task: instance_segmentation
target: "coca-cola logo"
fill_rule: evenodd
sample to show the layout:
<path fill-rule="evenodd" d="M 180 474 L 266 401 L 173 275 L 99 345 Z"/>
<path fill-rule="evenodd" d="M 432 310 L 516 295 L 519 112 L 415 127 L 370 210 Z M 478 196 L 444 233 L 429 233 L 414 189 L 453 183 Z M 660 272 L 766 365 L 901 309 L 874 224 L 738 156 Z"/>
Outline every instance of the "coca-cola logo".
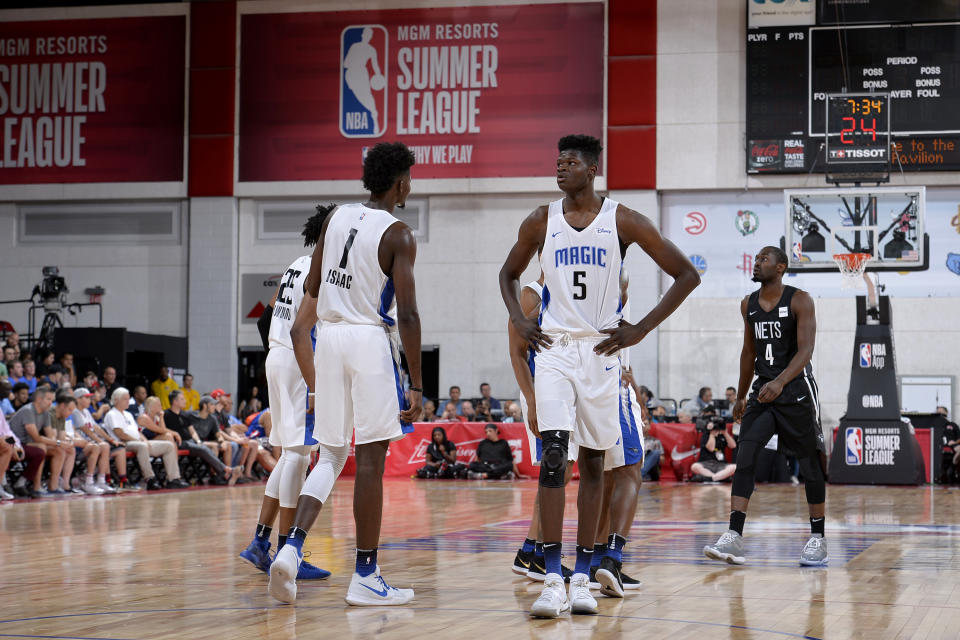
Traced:
<path fill-rule="evenodd" d="M 751 151 L 752 157 L 756 160 L 764 162 L 774 162 L 779 155 L 780 151 L 780 146 L 776 143 L 769 143 L 764 145 L 758 144 L 754 144 Z"/>

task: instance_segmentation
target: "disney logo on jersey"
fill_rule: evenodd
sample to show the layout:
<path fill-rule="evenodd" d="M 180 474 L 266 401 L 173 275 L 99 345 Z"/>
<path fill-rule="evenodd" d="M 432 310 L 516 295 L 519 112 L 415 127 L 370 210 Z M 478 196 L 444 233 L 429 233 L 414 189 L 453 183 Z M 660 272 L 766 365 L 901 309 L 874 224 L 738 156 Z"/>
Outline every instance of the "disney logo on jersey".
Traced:
<path fill-rule="evenodd" d="M 614 232 L 610 229 L 609 229 L 602 227 L 598 227 L 596 231 L 597 234 L 611 234 Z"/>
<path fill-rule="evenodd" d="M 845 433 L 845 458 L 847 464 L 855 466 L 863 464 L 863 432 L 861 427 L 847 427 Z"/>
<path fill-rule="evenodd" d="M 388 32 L 382 25 L 353 25 L 345 28 L 341 35 L 340 65 L 341 69 L 340 96 L 340 116 L 339 123 L 341 134 L 348 138 L 378 137 L 383 135 L 386 130 L 388 99 L 387 89 L 388 47 Z"/>
<path fill-rule="evenodd" d="M 883 369 L 885 365 L 886 354 L 886 343 L 860 343 L 859 347 L 860 359 L 860 368 L 873 368 L 879 370 Z"/>

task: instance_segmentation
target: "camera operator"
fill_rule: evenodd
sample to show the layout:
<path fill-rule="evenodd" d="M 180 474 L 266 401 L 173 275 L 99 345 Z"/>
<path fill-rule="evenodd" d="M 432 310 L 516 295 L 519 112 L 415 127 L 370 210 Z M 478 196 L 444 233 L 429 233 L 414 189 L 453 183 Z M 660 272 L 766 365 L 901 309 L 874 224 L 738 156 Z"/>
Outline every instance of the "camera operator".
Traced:
<path fill-rule="evenodd" d="M 725 419 L 717 415 L 712 405 L 706 405 L 697 420 L 696 427 L 701 434 L 701 448 L 697 463 L 692 464 L 691 471 L 694 475 L 692 481 L 711 481 L 718 482 L 730 478 L 736 470 L 736 465 L 726 459 L 726 448 L 735 449 L 736 445 L 735 439 L 726 430 Z"/>

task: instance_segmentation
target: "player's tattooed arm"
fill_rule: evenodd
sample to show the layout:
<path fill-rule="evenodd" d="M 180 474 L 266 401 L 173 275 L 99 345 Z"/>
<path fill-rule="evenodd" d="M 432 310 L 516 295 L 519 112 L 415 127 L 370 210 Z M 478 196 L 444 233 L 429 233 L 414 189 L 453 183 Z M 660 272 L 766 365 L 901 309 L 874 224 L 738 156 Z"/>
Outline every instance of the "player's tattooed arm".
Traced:
<path fill-rule="evenodd" d="M 758 402 L 770 402 L 778 397 L 782 391 L 783 386 L 801 374 L 812 358 L 815 343 L 816 331 L 815 304 L 807 292 L 799 290 L 793 296 L 791 302 L 791 309 L 796 317 L 797 329 L 797 352 L 782 372 L 773 380 L 765 384 L 761 389 L 758 395 Z"/>
<path fill-rule="evenodd" d="M 732 412 L 734 422 L 740 422 L 745 411 L 747 395 L 752 382 L 755 367 L 756 351 L 750 324 L 747 319 L 747 306 L 749 297 L 745 297 L 741 300 L 740 308 L 744 323 L 743 344 L 740 359 L 740 373 L 738 385 L 737 397 Z"/>
<path fill-rule="evenodd" d="M 410 407 L 400 412 L 400 418 L 403 422 L 412 423 L 422 416 L 421 326 L 416 297 L 414 270 L 417 248 L 416 241 L 409 227 L 402 223 L 395 223 L 384 233 L 381 243 L 381 252 L 385 249 L 385 254 L 381 253 L 381 267 L 388 267 L 383 271 L 390 274 L 394 283 L 397 308 L 397 323 L 400 340 L 406 355 L 411 385 L 409 392 Z"/>
<path fill-rule="evenodd" d="M 512 247 L 499 274 L 499 282 L 501 293 L 509 315 L 510 321 L 523 341 L 531 348 L 538 352 L 552 343 L 552 339 L 542 332 L 538 324 L 525 315 L 519 301 L 520 289 L 519 279 L 533 257 L 543 245 L 547 226 L 547 206 L 541 206 L 528 216 L 520 226 L 517 242 Z"/>
<path fill-rule="evenodd" d="M 603 330 L 609 337 L 594 347 L 595 352 L 602 355 L 613 355 L 621 349 L 638 343 L 651 331 L 668 318 L 700 283 L 700 277 L 690 261 L 677 246 L 668 239 L 664 238 L 648 218 L 620 204 L 616 214 L 617 226 L 621 242 L 628 245 L 636 243 L 647 253 L 662 270 L 673 278 L 674 282 L 648 314 L 634 325 L 624 321 L 618 328 Z"/>

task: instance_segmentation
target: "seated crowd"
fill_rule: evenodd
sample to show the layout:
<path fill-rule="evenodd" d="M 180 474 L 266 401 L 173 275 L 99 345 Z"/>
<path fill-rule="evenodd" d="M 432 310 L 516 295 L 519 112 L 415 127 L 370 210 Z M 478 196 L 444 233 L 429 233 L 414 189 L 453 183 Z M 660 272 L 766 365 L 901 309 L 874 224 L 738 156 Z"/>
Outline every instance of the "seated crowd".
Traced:
<path fill-rule="evenodd" d="M 0 375 L 0 501 L 20 496 L 38 498 L 71 494 L 104 494 L 127 490 L 182 489 L 190 486 L 181 469 L 191 469 L 192 481 L 228 485 L 257 481 L 274 468 L 280 452 L 269 445 L 270 409 L 261 410 L 255 395 L 245 403 L 244 420 L 233 414 L 232 397 L 221 388 L 202 396 L 193 388 L 193 377 L 186 373 L 182 389 L 170 376 L 165 366 L 150 386 L 153 395 L 149 395 L 145 385 L 134 385 L 132 391 L 118 384 L 116 369 L 107 365 L 100 374 L 89 371 L 79 378 L 73 368 L 73 356 L 67 352 L 56 361 L 52 353 L 43 353 L 38 365 L 27 353 L 20 354 L 16 333 L 7 338 Z M 154 469 L 154 460 L 163 462 Z"/>

